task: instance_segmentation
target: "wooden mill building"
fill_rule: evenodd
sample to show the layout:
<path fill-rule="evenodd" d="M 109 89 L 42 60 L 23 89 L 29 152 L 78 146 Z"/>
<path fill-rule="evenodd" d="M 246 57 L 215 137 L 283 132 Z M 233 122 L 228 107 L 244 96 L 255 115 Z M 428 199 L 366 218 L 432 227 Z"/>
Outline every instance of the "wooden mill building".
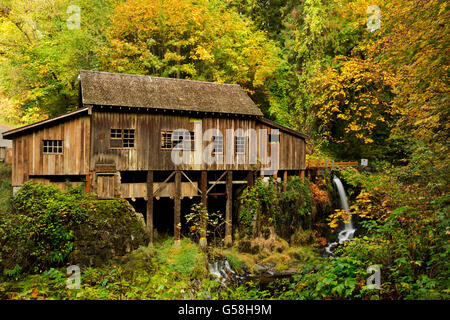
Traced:
<path fill-rule="evenodd" d="M 13 141 L 12 184 L 15 191 L 28 180 L 62 186 L 68 181 L 75 185 L 85 183 L 87 192 L 94 192 L 101 198 L 123 197 L 131 202 L 145 216 L 152 240 L 154 227 L 158 228 L 158 224 L 169 221 L 176 241 L 180 239 L 181 208 L 183 201 L 201 201 L 207 206 L 225 207 L 226 229 L 225 241 L 231 242 L 233 213 L 233 194 L 241 187 L 253 183 L 254 174 L 263 175 L 272 174 L 286 180 L 288 175 L 303 175 L 305 168 L 305 135 L 265 119 L 259 109 L 239 85 L 89 71 L 80 71 L 79 109 L 68 113 L 3 133 L 3 137 Z M 258 155 L 255 162 L 251 153 L 265 148 L 269 155 L 274 146 L 278 147 L 278 163 L 276 169 L 264 164 Z M 173 150 L 181 140 L 187 146 L 184 154 L 192 161 L 177 163 L 172 160 Z M 203 156 L 196 157 L 196 151 L 206 149 L 209 145 L 213 146 L 211 154 L 217 158 L 213 163 L 206 161 Z M 268 132 L 268 140 L 246 134 L 252 130 Z M 180 128 L 186 129 L 182 137 L 174 138 L 174 132 Z M 232 130 L 233 135 L 226 135 L 227 129 Z M 218 199 L 215 205 L 208 199 Z"/>

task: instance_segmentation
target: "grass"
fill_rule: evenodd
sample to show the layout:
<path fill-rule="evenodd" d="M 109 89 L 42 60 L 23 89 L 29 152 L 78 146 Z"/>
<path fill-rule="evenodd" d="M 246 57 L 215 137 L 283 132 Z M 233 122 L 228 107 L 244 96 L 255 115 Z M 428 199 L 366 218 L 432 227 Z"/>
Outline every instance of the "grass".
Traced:
<path fill-rule="evenodd" d="M 179 247 L 175 247 L 173 244 L 173 239 L 168 239 L 159 244 L 155 244 L 157 251 L 156 257 L 160 263 L 166 265 L 169 271 L 186 276 L 204 276 L 207 269 L 207 257 L 195 243 L 187 239 L 182 239 Z"/>
<path fill-rule="evenodd" d="M 308 246 L 286 246 L 284 250 L 280 252 L 277 250 L 271 251 L 265 248 L 260 252 L 254 254 L 239 252 L 237 246 L 233 246 L 233 247 L 220 250 L 217 248 L 214 254 L 217 256 L 224 256 L 229 262 L 231 267 L 237 271 L 241 272 L 246 269 L 253 274 L 255 267 L 258 263 L 270 263 L 274 265 L 277 270 L 281 272 L 292 268 L 300 270 L 307 264 L 315 263 L 321 259 L 318 252 L 314 247 Z"/>

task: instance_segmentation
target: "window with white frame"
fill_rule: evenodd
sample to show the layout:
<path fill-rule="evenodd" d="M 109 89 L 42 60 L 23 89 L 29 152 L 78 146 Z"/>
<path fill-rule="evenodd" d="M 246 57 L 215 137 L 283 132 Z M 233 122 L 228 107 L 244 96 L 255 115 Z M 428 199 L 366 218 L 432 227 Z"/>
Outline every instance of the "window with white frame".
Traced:
<path fill-rule="evenodd" d="M 223 137 L 221 136 L 214 136 L 213 145 L 213 152 L 216 154 L 222 154 L 223 152 Z"/>
<path fill-rule="evenodd" d="M 43 140 L 43 153 L 46 154 L 62 154 L 63 152 L 63 145 L 62 140 Z"/>
<path fill-rule="evenodd" d="M 235 146 L 236 154 L 244 154 L 245 152 L 245 136 L 236 136 L 235 139 Z"/>

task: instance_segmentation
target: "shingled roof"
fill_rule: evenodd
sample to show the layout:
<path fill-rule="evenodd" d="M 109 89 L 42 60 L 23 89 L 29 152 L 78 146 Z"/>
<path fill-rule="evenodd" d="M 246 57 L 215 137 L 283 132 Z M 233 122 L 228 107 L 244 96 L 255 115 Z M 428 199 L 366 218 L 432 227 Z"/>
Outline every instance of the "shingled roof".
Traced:
<path fill-rule="evenodd" d="M 262 116 L 263 114 L 251 99 L 239 85 L 187 80 L 136 75 L 122 74 L 82 70 L 80 74 L 82 101 L 83 105 L 93 105 L 116 106 L 135 107 L 176 110 L 223 113 L 245 115 Z"/>

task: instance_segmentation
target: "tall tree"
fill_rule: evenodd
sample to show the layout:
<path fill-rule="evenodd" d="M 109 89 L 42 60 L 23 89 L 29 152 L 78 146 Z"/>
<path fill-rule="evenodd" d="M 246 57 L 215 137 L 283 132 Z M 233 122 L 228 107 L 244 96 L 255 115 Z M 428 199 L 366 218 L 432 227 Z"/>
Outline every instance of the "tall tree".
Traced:
<path fill-rule="evenodd" d="M 112 18 L 112 23 L 107 30 L 107 46 L 99 50 L 101 66 L 103 70 L 125 73 L 142 74 L 232 83 L 239 83 L 253 96 L 260 105 L 264 104 L 267 82 L 277 69 L 280 63 L 279 53 L 276 44 L 267 38 L 264 32 L 258 30 L 250 20 L 227 8 L 222 1 L 192 0 L 129 0 L 116 8 Z"/>
<path fill-rule="evenodd" d="M 78 90 L 77 77 L 80 69 L 92 69 L 97 67 L 95 48 L 101 44 L 103 26 L 108 24 L 108 15 L 116 1 L 112 0 L 93 1 L 85 0 L 74 1 L 66 0 L 47 1 L 43 0 L 28 1 L 24 0 L 4 1 L 0 2 L 0 90 L 5 97 L 0 102 L 5 105 L 1 109 L 14 110 L 16 115 L 14 121 L 23 122 L 32 122 L 44 117 L 58 114 L 76 107 Z"/>
<path fill-rule="evenodd" d="M 283 31 L 282 44 L 285 63 L 278 81 L 271 84 L 271 90 L 273 94 L 272 105 L 272 112 L 280 122 L 315 136 L 318 125 L 316 121 L 316 111 L 312 106 L 313 96 L 309 89 L 309 81 L 316 73 L 333 64 L 334 57 L 338 55 L 348 56 L 362 35 L 365 29 L 358 25 L 353 25 L 351 19 L 343 19 L 343 13 L 349 0 L 302 0 L 287 3 L 284 9 Z"/>

